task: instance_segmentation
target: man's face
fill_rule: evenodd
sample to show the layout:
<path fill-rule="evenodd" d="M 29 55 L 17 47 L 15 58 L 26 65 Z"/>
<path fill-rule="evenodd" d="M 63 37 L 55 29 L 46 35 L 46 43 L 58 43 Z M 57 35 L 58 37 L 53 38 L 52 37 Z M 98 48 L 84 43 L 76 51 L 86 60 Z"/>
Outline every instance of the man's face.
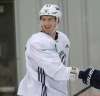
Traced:
<path fill-rule="evenodd" d="M 57 21 L 55 17 L 53 16 L 41 16 L 40 21 L 42 29 L 42 31 L 47 32 L 53 32 L 55 30 L 57 23 Z"/>

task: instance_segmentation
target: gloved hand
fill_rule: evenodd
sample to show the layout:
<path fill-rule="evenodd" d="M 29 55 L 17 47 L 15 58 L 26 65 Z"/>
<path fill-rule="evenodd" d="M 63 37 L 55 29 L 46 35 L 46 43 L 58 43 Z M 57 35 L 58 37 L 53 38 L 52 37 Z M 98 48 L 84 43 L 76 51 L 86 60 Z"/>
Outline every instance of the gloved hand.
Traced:
<path fill-rule="evenodd" d="M 74 80 L 78 79 L 79 71 L 80 70 L 76 67 L 71 67 L 70 74 L 70 80 Z"/>
<path fill-rule="evenodd" d="M 80 71 L 79 74 L 78 78 L 81 79 L 82 79 L 83 83 L 86 84 L 87 84 L 95 88 L 100 89 L 100 70 L 98 70 L 91 68 L 89 68 L 84 71 Z"/>

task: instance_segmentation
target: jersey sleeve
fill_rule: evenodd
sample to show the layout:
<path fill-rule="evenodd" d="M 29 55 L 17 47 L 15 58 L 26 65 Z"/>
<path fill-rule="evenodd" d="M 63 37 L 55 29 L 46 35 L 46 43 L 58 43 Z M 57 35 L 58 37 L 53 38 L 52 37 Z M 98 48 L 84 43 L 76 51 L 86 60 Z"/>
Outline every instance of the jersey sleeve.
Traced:
<path fill-rule="evenodd" d="M 56 80 L 69 80 L 70 78 L 69 79 L 70 75 L 70 72 L 71 68 L 69 67 L 65 67 L 62 63 L 58 54 L 55 49 L 43 48 L 43 45 L 42 48 L 40 43 L 32 43 L 34 44 L 30 44 L 27 48 L 28 56 L 30 56 L 31 59 L 32 57 L 32 62 L 33 64 L 35 60 L 36 65 L 37 63 L 39 67 L 43 68 L 46 74 L 52 78 Z"/>

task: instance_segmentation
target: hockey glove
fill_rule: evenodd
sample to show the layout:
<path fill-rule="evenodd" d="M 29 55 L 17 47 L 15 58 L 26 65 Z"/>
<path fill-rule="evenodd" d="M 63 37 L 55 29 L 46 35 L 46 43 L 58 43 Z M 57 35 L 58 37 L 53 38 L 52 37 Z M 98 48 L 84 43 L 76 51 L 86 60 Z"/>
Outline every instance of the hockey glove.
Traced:
<path fill-rule="evenodd" d="M 98 70 L 91 68 L 89 68 L 84 71 L 80 71 L 79 74 L 78 78 L 81 79 L 82 79 L 83 83 L 86 84 L 87 84 L 95 88 L 100 89 L 100 70 Z"/>

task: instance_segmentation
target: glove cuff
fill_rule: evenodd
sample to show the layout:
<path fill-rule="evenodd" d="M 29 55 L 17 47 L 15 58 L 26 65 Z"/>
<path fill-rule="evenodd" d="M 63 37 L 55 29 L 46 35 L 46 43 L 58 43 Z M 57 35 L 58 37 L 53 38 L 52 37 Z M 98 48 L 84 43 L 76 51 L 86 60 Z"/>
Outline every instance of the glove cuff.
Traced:
<path fill-rule="evenodd" d="M 70 74 L 70 80 L 74 80 L 78 79 L 79 71 L 80 70 L 76 67 L 71 67 Z"/>

